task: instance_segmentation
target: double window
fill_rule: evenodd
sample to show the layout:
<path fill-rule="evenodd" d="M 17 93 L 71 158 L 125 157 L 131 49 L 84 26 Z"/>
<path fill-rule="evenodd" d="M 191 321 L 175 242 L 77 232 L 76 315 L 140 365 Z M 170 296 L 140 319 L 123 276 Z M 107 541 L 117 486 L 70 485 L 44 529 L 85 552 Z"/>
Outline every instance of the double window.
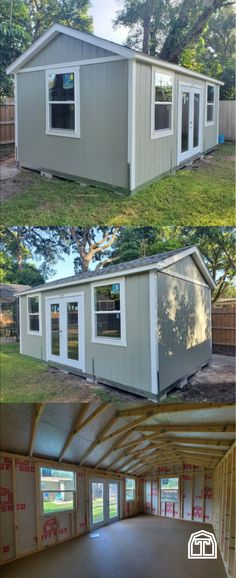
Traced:
<path fill-rule="evenodd" d="M 153 85 L 152 96 L 153 100 L 152 107 L 152 138 L 156 138 L 173 134 L 173 75 L 171 74 L 160 72 L 153 68 Z"/>
<path fill-rule="evenodd" d="M 40 295 L 35 295 L 33 296 L 28 296 L 27 299 L 27 313 L 28 333 L 31 334 L 41 334 L 41 304 Z"/>
<path fill-rule="evenodd" d="M 61 136 L 79 137 L 79 68 L 72 68 L 70 69 L 60 69 L 50 70 L 46 72 L 46 104 L 47 108 L 46 112 L 47 122 L 46 133 Z"/>
<path fill-rule="evenodd" d="M 130 478 L 126 478 L 126 490 L 125 494 L 126 498 L 126 501 L 134 501 L 136 497 L 136 486 L 135 479 Z"/>
<path fill-rule="evenodd" d="M 40 484 L 41 496 L 42 512 L 45 514 L 55 513 L 61 511 L 72 511 L 75 507 L 75 498 L 76 486 L 75 473 L 70 471 L 58 470 L 50 468 L 42 468 L 40 470 Z"/>
<path fill-rule="evenodd" d="M 179 478 L 171 477 L 169 478 L 161 478 L 160 483 L 161 502 L 178 502 L 179 498 Z"/>
<path fill-rule="evenodd" d="M 99 283 L 92 287 L 92 333 L 93 341 L 103 343 L 109 344 L 126 345 L 125 328 L 125 295 L 124 280 L 120 279 L 111 282 Z"/>
<path fill-rule="evenodd" d="M 206 91 L 207 89 L 206 108 L 206 125 L 213 125 L 215 120 L 215 86 L 210 84 L 207 84 Z"/>

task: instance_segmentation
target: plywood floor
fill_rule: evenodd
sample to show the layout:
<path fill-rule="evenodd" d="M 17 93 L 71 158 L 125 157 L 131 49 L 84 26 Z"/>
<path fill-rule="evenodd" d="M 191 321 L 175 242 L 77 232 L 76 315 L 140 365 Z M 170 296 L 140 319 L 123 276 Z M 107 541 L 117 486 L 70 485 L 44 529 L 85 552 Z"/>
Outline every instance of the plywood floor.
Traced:
<path fill-rule="evenodd" d="M 203 529 L 203 525 L 147 515 L 124 520 L 98 530 L 99 537 L 93 539 L 89 534 L 71 540 L 59 545 L 4 566 L 1 574 L 1 578 L 132 578 L 194 578 L 227 578 L 222 560 L 218 551 L 218 560 L 187 560 L 187 544 L 191 533 Z M 204 525 L 205 530 L 212 531 L 212 526 Z"/>

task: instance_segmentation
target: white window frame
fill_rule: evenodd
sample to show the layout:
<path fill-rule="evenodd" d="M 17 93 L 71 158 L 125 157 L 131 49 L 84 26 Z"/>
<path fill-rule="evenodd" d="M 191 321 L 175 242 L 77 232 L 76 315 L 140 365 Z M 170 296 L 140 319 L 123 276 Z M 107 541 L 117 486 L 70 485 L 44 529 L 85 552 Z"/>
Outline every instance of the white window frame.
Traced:
<path fill-rule="evenodd" d="M 205 126 L 213 126 L 215 123 L 215 108 L 216 102 L 216 87 L 215 85 L 211 83 L 207 83 L 206 86 L 206 99 L 205 118 Z M 208 102 L 208 88 L 209 86 L 214 88 L 214 100 L 211 104 L 211 102 Z M 208 106 L 212 106 L 213 108 L 213 119 L 212 121 L 208 121 L 207 118 Z"/>
<path fill-rule="evenodd" d="M 92 343 L 98 343 L 106 345 L 113 345 L 118 346 L 127 347 L 126 334 L 126 316 L 125 293 L 125 278 L 105 279 L 102 281 L 92 284 L 91 289 L 91 307 L 92 329 Z M 110 338 L 98 336 L 96 334 L 96 322 L 95 299 L 95 289 L 98 287 L 116 284 L 116 283 L 120 283 L 120 316 L 121 334 L 121 338 Z M 115 311 L 112 311 L 111 314 L 115 314 Z M 105 311 L 104 313 L 110 313 Z"/>
<path fill-rule="evenodd" d="M 164 474 L 160 476 L 159 477 L 159 494 L 160 508 L 162 500 L 165 504 L 166 501 L 164 500 L 161 499 L 162 490 L 161 485 L 161 480 L 164 479 L 178 479 L 178 501 L 174 503 L 179 503 L 180 505 L 180 475 L 178 474 L 175 475 L 175 474 L 168 475 L 168 473 Z M 168 501 L 172 501 L 170 500 L 166 500 Z"/>
<path fill-rule="evenodd" d="M 46 101 L 46 127 L 45 134 L 54 136 L 58 136 L 74 138 L 80 138 L 80 67 L 71 67 L 69 66 L 65 68 L 55 68 L 49 69 L 45 71 L 45 79 Z M 49 76 L 52 74 L 69 74 L 74 73 L 74 101 L 49 101 Z M 50 114 L 49 110 L 50 104 L 74 104 L 75 108 L 75 130 L 61 129 L 50 128 Z"/>
<path fill-rule="evenodd" d="M 163 69 L 155 67 L 152 67 L 152 76 L 151 99 L 151 139 L 161 138 L 163 137 L 172 136 L 174 133 L 173 122 L 174 124 L 174 85 L 175 77 L 174 72 L 168 71 L 163 71 Z M 157 72 L 161 74 L 172 77 L 172 101 L 170 102 L 165 101 L 157 102 L 155 100 L 155 73 Z M 157 104 L 164 105 L 168 104 L 172 106 L 171 113 L 171 129 L 163 129 L 155 130 L 155 105 Z"/>
<path fill-rule="evenodd" d="M 136 500 L 136 494 L 137 490 L 136 483 L 136 479 L 130 476 L 131 477 L 126 477 L 125 480 L 125 501 L 130 503 L 131 502 L 135 502 Z M 126 494 L 127 490 L 126 485 L 127 480 L 131 480 L 134 481 L 135 485 L 134 492 L 134 497 L 131 499 L 127 498 L 127 492 Z"/>
<path fill-rule="evenodd" d="M 27 295 L 27 334 L 30 335 L 41 336 L 42 334 L 42 324 L 41 305 L 41 295 L 40 293 L 38 294 Z M 39 312 L 37 313 L 30 313 L 29 308 L 29 299 L 34 298 L 36 298 L 37 297 L 39 301 Z M 30 316 L 34 316 L 38 315 L 39 319 L 39 331 L 32 331 L 30 328 L 30 324 L 29 322 Z"/>
<path fill-rule="evenodd" d="M 70 514 L 76 510 L 77 490 L 77 479 L 76 472 L 68 468 L 68 469 L 59 468 L 59 463 L 58 468 L 40 464 L 38 469 L 38 473 L 39 479 L 38 478 L 39 485 L 40 501 L 40 505 L 41 515 L 45 517 L 46 516 L 50 517 L 54 515 L 58 516 L 58 515 L 67 513 Z M 69 492 L 73 494 L 73 508 L 67 509 L 61 509 L 49 512 L 44 512 L 44 504 L 43 495 L 45 492 L 52 493 L 56 493 L 56 490 L 46 490 L 41 488 L 41 468 L 57 470 L 63 471 L 68 471 L 74 474 L 74 490 L 61 490 L 65 492 Z"/>

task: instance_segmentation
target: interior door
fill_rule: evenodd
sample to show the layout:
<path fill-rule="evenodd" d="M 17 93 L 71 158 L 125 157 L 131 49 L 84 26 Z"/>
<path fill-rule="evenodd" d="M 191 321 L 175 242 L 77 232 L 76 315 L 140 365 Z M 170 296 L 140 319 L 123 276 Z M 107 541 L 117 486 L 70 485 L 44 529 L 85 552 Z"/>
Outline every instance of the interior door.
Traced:
<path fill-rule="evenodd" d="M 47 359 L 83 370 L 84 360 L 84 333 L 83 306 L 82 295 L 78 296 L 67 296 L 48 300 L 47 305 Z"/>
<path fill-rule="evenodd" d="M 120 516 L 120 486 L 119 482 L 113 481 L 106 481 L 94 480 L 90 482 L 90 491 L 89 493 L 90 497 L 89 502 L 90 506 L 90 526 L 92 530 L 97 528 L 119 520 Z"/>
<path fill-rule="evenodd" d="M 202 148 L 202 92 L 200 88 L 195 88 L 183 85 L 180 85 L 179 104 L 179 163 L 201 152 Z"/>

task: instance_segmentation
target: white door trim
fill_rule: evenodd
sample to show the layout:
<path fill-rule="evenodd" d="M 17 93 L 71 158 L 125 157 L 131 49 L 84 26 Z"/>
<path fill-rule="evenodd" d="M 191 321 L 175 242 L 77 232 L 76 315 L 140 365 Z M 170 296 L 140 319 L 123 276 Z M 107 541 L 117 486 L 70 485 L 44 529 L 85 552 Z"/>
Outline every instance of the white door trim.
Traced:
<path fill-rule="evenodd" d="M 84 372 L 85 370 L 85 335 L 84 312 L 84 292 L 68 294 L 54 296 L 56 295 L 50 296 L 45 298 L 45 309 L 46 331 L 46 360 L 76 368 Z M 67 300 L 78 301 L 80 317 L 79 318 L 79 359 L 78 361 L 67 358 L 66 354 L 67 320 L 65 307 Z M 59 303 L 60 309 L 60 342 L 61 354 L 59 358 L 50 353 L 50 338 L 51 330 L 50 326 L 49 305 L 51 303 Z"/>
<path fill-rule="evenodd" d="M 179 85 L 178 110 L 178 116 L 179 120 L 178 125 L 178 164 L 194 156 L 194 155 L 202 152 L 203 134 L 203 89 L 201 86 L 193 85 L 184 82 L 180 82 Z M 183 153 L 181 152 L 182 122 L 182 95 L 185 88 L 187 93 L 188 91 L 190 96 L 189 107 L 189 146 L 188 150 Z M 194 123 L 194 94 L 197 93 L 200 95 L 199 120 L 199 147 L 193 147 Z"/>

